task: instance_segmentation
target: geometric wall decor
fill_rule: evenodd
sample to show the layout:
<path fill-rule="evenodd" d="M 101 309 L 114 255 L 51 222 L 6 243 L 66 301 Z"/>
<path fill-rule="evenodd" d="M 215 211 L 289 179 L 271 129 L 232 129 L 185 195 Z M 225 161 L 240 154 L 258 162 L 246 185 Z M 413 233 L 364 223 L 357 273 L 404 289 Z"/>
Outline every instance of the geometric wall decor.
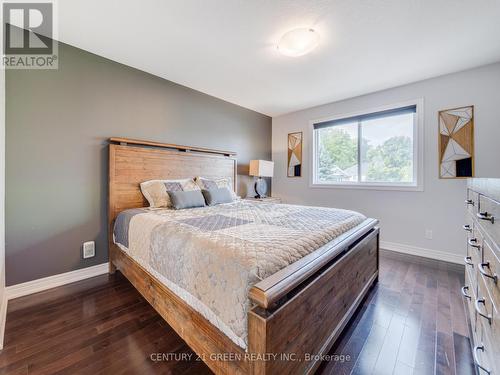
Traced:
<path fill-rule="evenodd" d="M 300 177 L 302 173 L 302 147 L 303 137 L 302 132 L 297 132 L 288 134 L 288 150 L 287 177 Z"/>
<path fill-rule="evenodd" d="M 438 117 L 439 127 L 439 177 L 444 179 L 453 178 L 465 178 L 474 176 L 474 106 L 463 107 L 439 111 Z"/>

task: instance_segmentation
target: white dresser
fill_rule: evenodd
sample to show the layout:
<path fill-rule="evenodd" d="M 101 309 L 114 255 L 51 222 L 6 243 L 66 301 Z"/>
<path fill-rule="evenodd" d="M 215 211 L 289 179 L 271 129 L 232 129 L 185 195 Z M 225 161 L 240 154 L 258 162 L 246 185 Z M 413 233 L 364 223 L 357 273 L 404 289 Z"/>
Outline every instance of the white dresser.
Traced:
<path fill-rule="evenodd" d="M 467 233 L 467 254 L 465 258 L 465 284 L 462 289 L 469 315 L 471 324 L 474 362 L 480 374 L 500 374 L 500 234 L 500 179 L 475 179 L 468 179 L 467 197 L 466 201 L 467 211 L 464 229 Z"/>

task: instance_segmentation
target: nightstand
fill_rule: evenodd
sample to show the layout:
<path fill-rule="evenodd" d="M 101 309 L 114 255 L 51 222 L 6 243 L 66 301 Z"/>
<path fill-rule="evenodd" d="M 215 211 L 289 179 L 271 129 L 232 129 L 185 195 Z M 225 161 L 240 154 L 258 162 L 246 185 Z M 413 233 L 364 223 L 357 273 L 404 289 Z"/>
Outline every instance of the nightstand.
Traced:
<path fill-rule="evenodd" d="M 282 203 L 281 198 L 275 197 L 256 198 L 252 197 L 248 197 L 243 199 L 256 202 L 278 203 Z"/>

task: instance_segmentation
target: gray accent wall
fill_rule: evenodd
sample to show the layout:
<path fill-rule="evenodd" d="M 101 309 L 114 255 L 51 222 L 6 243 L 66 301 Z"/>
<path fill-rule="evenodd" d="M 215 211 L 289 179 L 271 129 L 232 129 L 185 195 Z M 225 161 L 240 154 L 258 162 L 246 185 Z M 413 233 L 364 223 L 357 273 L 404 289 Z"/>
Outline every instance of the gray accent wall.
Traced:
<path fill-rule="evenodd" d="M 115 136 L 230 150 L 238 153 L 239 173 L 238 194 L 245 196 L 251 193 L 252 180 L 247 176 L 249 159 L 271 159 L 271 118 L 67 45 L 59 44 L 59 70 L 8 70 L 6 74 L 6 284 L 11 285 L 107 262 L 107 181 L 108 175 L 107 138 Z M 96 257 L 84 260 L 81 255 L 82 242 L 96 240 Z"/>

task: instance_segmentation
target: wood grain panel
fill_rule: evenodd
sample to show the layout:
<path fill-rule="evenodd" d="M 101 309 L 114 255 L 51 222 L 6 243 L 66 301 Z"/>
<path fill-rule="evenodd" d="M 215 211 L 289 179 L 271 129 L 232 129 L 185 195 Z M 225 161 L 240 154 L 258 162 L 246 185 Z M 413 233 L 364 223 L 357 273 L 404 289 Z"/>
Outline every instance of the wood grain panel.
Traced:
<path fill-rule="evenodd" d="M 249 337 L 250 351 L 260 353 L 276 353 L 285 354 L 282 360 L 256 362 L 256 373 L 274 374 L 281 373 L 306 373 L 312 371 L 318 362 L 314 359 L 314 355 L 326 353 L 344 326 L 367 289 L 375 280 L 378 274 L 378 230 L 375 230 L 356 246 L 338 260 L 307 286 L 283 305 L 269 315 L 261 313 L 261 309 L 255 309 L 249 314 L 250 326 Z M 257 345 L 252 345 L 260 339 L 265 331 L 265 352 L 259 352 L 264 349 L 262 342 Z M 290 356 L 296 359 L 290 361 Z"/>
<path fill-rule="evenodd" d="M 120 211 L 127 208 L 146 206 L 146 202 L 141 193 L 139 184 L 144 181 L 155 179 L 173 179 L 192 178 L 197 176 L 212 177 L 228 177 L 232 178 L 234 190 L 236 186 L 236 159 L 225 156 L 174 150 L 157 149 L 110 144 L 110 173 L 109 177 L 110 201 L 110 223 Z"/>
<path fill-rule="evenodd" d="M 108 212 L 109 234 L 109 246 L 112 247 L 112 227 L 117 214 L 126 209 L 144 207 L 148 205 L 140 190 L 140 183 L 151 179 L 173 179 L 192 178 L 197 176 L 212 177 L 230 177 L 233 182 L 233 189 L 236 190 L 237 168 L 237 162 L 235 158 L 222 155 L 225 151 L 215 154 L 216 150 L 210 150 L 206 149 L 202 152 L 188 152 L 180 150 L 110 144 L 109 149 L 109 208 Z M 125 140 L 120 138 L 111 138 L 110 141 Z M 110 264 L 111 273 L 114 267 Z M 167 145 L 171 147 L 176 145 Z"/>
<path fill-rule="evenodd" d="M 284 269 L 277 272 L 252 287 L 249 294 L 252 301 L 264 308 L 268 308 L 276 301 L 295 288 L 314 274 L 319 269 L 324 266 L 358 239 L 371 231 L 378 222 L 376 219 L 366 219 L 362 224 L 344 233 L 312 253 L 300 259 Z M 361 240 L 366 242 L 370 239 L 366 237 Z"/>
<path fill-rule="evenodd" d="M 117 137 L 110 138 L 110 142 L 125 144 L 137 145 L 148 146 L 152 146 L 187 151 L 192 151 L 210 153 L 223 155 L 230 156 L 235 156 L 236 154 L 235 152 L 198 147 L 178 145 L 144 140 L 139 140 L 127 138 Z"/>

